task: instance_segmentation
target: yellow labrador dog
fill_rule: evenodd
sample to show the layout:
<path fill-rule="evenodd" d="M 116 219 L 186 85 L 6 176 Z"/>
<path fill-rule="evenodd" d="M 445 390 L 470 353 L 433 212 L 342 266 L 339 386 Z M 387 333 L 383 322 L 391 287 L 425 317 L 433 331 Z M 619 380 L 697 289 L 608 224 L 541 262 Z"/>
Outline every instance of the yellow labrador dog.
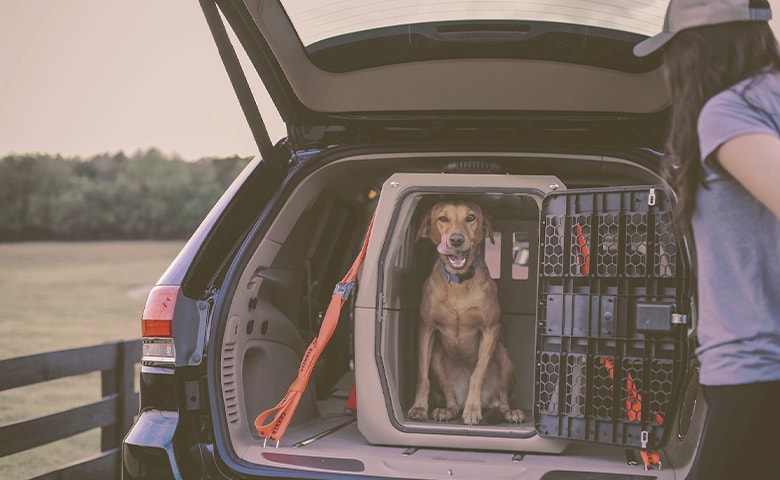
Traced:
<path fill-rule="evenodd" d="M 414 403 L 408 412 L 408 418 L 416 420 L 426 420 L 429 414 L 429 395 L 431 391 L 431 379 L 437 382 L 443 395 L 445 406 L 434 408 L 430 414 L 435 421 L 449 421 L 462 412 L 462 421 L 468 425 L 478 424 L 483 419 L 483 409 L 498 409 L 502 420 L 515 423 L 522 422 L 524 417 L 522 410 L 510 408 L 508 399 L 514 369 L 506 349 L 498 340 L 500 328 L 500 311 L 496 286 L 480 254 L 480 246 L 487 236 L 493 242 L 493 233 L 490 223 L 478 205 L 470 201 L 454 200 L 436 203 L 422 219 L 417 238 L 428 238 L 437 246 L 438 258 L 423 288 L 420 313 L 418 378 Z"/>

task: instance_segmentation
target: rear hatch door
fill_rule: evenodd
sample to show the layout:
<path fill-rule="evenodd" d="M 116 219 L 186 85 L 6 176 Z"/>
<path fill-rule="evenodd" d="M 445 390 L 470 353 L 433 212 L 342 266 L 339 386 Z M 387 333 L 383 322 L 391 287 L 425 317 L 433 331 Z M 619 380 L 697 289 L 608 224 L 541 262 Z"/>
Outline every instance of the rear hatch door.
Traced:
<path fill-rule="evenodd" d="M 300 148 L 358 141 L 379 130 L 407 128 L 452 122 L 473 127 L 500 128 L 508 122 L 526 120 L 529 125 L 543 123 L 549 128 L 582 130 L 595 123 L 651 119 L 659 128 L 636 128 L 636 146 L 659 147 L 668 99 L 660 69 L 661 56 L 634 57 L 633 45 L 661 29 L 667 1 L 659 0 L 628 1 L 620 0 L 569 0 L 561 1 L 521 0 L 512 2 L 405 0 L 390 2 L 378 0 L 309 1 L 265 0 L 201 0 L 242 105 L 262 149 L 269 149 L 260 114 L 243 73 L 250 71 L 259 75 L 287 127 L 291 143 Z M 242 69 L 230 47 L 237 41 L 246 52 L 250 63 Z M 236 37 L 224 42 L 224 18 Z"/>

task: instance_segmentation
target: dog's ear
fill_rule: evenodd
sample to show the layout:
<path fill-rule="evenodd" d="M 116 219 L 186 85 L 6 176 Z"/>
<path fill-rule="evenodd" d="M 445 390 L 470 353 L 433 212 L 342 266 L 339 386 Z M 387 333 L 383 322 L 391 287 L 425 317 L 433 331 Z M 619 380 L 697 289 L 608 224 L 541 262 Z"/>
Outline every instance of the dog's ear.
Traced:
<path fill-rule="evenodd" d="M 483 228 L 486 237 L 490 240 L 492 244 L 495 244 L 494 233 L 492 228 L 491 219 L 489 215 L 483 211 Z"/>
<path fill-rule="evenodd" d="M 431 211 L 427 211 L 420 217 L 420 224 L 417 231 L 416 240 L 419 240 L 423 238 L 427 238 L 430 236 L 431 224 Z"/>

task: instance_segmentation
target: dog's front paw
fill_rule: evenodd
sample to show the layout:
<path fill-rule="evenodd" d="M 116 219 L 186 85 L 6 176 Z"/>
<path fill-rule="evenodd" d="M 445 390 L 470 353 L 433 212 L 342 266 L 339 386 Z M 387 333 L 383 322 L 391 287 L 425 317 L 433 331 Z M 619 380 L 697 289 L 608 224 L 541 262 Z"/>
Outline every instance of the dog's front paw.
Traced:
<path fill-rule="evenodd" d="M 511 423 L 515 423 L 517 424 L 522 423 L 525 417 L 523 411 L 519 409 L 509 409 L 504 415 L 506 422 Z"/>
<path fill-rule="evenodd" d="M 438 422 L 444 422 L 452 420 L 457 414 L 458 409 L 452 408 L 435 408 L 432 413 L 433 419 Z"/>
<path fill-rule="evenodd" d="M 416 420 L 426 420 L 428 417 L 427 406 L 421 406 L 413 405 L 409 410 L 407 416 L 409 419 Z"/>
<path fill-rule="evenodd" d="M 462 417 L 463 421 L 466 425 L 475 425 L 479 424 L 482 418 L 482 412 L 481 407 L 469 407 L 468 405 L 464 408 Z"/>

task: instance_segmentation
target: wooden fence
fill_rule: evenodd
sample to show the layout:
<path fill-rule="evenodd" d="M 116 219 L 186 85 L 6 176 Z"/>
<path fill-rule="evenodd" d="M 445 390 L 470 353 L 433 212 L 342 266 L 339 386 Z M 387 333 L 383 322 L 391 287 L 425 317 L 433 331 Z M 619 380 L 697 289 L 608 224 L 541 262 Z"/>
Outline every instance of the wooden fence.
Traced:
<path fill-rule="evenodd" d="M 141 340 L 135 340 L 19 357 L 0 361 L 0 392 L 56 379 L 100 371 L 102 398 L 96 402 L 47 415 L 11 423 L 0 426 L 0 457 L 4 457 L 97 428 L 101 428 L 101 453 L 36 477 L 35 480 L 50 480 L 94 478 L 119 478 L 121 473 L 121 446 L 123 438 L 131 426 L 139 405 L 138 393 L 134 391 L 135 366 L 141 359 Z"/>

